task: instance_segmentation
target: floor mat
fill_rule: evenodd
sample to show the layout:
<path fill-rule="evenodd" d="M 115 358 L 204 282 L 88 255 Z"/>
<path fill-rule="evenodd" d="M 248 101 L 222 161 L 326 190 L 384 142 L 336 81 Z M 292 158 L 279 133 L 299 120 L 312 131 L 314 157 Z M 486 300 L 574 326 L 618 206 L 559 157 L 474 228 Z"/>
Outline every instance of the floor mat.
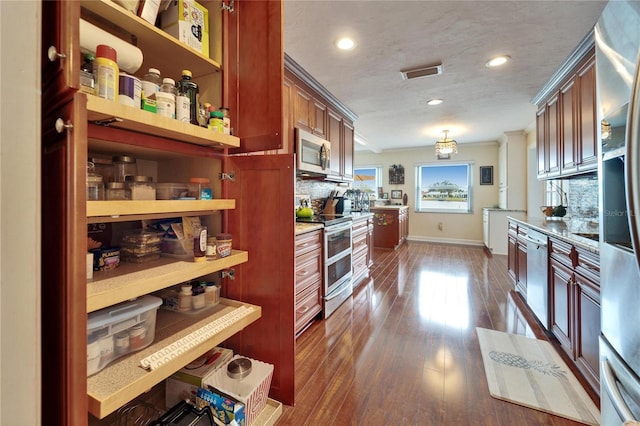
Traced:
<path fill-rule="evenodd" d="M 600 414 L 598 409 L 559 355 L 549 342 L 482 328 L 476 328 L 478 335 L 487 380 L 490 392 L 493 397 L 591 425 L 599 425 Z"/>

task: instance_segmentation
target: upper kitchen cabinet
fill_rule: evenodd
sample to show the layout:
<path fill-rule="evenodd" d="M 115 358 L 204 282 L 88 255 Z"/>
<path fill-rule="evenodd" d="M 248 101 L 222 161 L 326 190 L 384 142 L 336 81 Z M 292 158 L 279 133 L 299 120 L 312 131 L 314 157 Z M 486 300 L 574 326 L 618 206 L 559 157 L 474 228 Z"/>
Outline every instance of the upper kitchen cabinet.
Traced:
<path fill-rule="evenodd" d="M 526 210 L 526 169 L 521 166 L 526 163 L 526 139 L 523 132 L 513 131 L 515 132 L 506 132 L 498 139 L 499 147 L 498 153 L 499 205 L 500 209 L 521 210 Z"/>
<path fill-rule="evenodd" d="M 295 128 L 301 128 L 329 141 L 331 145 L 329 166 L 326 179 L 339 182 L 353 181 L 354 139 L 354 122 L 358 117 L 346 107 L 292 59 L 285 55 L 285 75 L 283 87 L 284 111 L 284 123 L 285 133 L 283 145 L 291 148 L 279 152 L 292 153 L 294 149 Z"/>
<path fill-rule="evenodd" d="M 538 166 L 538 179 L 544 179 L 573 176 L 597 170 L 597 150 L 595 92 L 595 60 L 593 35 L 589 34 L 579 45 L 533 100 L 538 106 L 536 121 Z"/>

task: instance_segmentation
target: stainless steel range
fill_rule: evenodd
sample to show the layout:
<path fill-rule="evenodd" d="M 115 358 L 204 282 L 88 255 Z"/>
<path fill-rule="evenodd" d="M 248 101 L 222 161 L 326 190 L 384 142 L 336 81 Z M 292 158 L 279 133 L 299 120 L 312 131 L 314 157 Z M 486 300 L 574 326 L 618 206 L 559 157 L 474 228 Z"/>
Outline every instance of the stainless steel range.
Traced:
<path fill-rule="evenodd" d="M 297 222 L 316 223 L 324 223 L 324 248 L 323 304 L 323 318 L 327 318 L 346 300 L 351 296 L 353 290 L 352 285 L 352 265 L 351 261 L 352 247 L 352 221 L 349 215 L 317 215 L 311 218 L 298 218 Z"/>

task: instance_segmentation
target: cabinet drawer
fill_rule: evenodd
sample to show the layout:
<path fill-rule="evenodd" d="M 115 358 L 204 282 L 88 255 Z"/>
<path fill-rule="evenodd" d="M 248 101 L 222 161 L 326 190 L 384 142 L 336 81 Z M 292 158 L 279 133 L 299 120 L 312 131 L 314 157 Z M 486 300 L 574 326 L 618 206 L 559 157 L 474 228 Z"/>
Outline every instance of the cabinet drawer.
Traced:
<path fill-rule="evenodd" d="M 311 283 L 315 281 L 320 281 L 322 277 L 322 259 L 320 253 L 312 252 L 296 258 L 295 274 L 296 284 L 296 293 L 298 293 L 307 287 Z"/>
<path fill-rule="evenodd" d="M 295 330 L 296 334 L 305 327 L 307 323 L 315 317 L 322 310 L 321 297 L 321 284 L 319 281 L 308 288 L 296 298 L 296 304 L 295 313 L 296 317 L 295 326 Z"/>
<path fill-rule="evenodd" d="M 577 258 L 577 262 L 576 271 L 594 280 L 599 284 L 600 271 L 600 267 L 599 256 L 591 252 L 579 251 L 576 250 Z"/>
<path fill-rule="evenodd" d="M 322 232 L 318 230 L 318 231 L 309 232 L 296 236 L 296 242 L 295 251 L 296 257 L 309 252 L 316 249 L 321 251 L 322 245 Z"/>
<path fill-rule="evenodd" d="M 574 263 L 575 253 L 573 246 L 570 244 L 553 238 L 549 238 L 549 255 L 553 258 L 571 268 L 575 267 Z"/>
<path fill-rule="evenodd" d="M 362 234 L 357 236 L 354 236 L 352 240 L 352 252 L 354 257 L 363 252 L 367 252 L 367 234 L 366 232 Z"/>
<path fill-rule="evenodd" d="M 366 251 L 363 253 L 358 255 L 354 255 L 352 259 L 352 273 L 354 277 L 358 277 L 362 273 L 368 268 L 367 261 L 367 253 Z"/>

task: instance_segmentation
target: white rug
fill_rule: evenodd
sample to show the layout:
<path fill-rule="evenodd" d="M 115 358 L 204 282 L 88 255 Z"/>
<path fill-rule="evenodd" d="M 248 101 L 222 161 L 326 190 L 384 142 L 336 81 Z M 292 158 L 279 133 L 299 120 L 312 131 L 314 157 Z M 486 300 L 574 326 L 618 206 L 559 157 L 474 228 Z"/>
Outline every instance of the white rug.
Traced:
<path fill-rule="evenodd" d="M 549 342 L 482 328 L 476 328 L 478 336 L 490 393 L 493 397 L 591 425 L 599 425 L 600 412 L 560 356 Z"/>

